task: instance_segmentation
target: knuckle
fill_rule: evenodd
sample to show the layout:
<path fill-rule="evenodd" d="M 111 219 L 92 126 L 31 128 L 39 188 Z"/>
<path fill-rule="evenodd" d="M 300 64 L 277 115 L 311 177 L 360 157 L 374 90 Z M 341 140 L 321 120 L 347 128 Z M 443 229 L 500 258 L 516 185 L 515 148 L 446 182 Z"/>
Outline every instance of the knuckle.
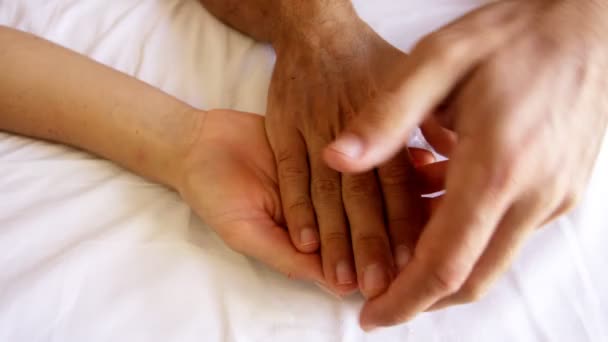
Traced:
<path fill-rule="evenodd" d="M 342 244 L 349 239 L 348 235 L 344 232 L 340 231 L 336 231 L 332 232 L 322 233 L 322 237 L 323 245 L 338 244 Z"/>
<path fill-rule="evenodd" d="M 344 190 L 347 195 L 354 196 L 368 196 L 374 194 L 376 189 L 375 179 L 368 174 L 360 175 L 349 176 L 345 186 Z"/>
<path fill-rule="evenodd" d="M 582 196 L 580 192 L 572 192 L 567 196 L 565 201 L 566 211 L 569 211 L 577 207 L 580 202 L 581 202 L 582 198 Z"/>
<path fill-rule="evenodd" d="M 388 241 L 386 237 L 381 234 L 371 234 L 361 234 L 356 236 L 354 240 L 357 247 L 357 249 L 365 249 L 365 250 L 381 248 L 380 250 L 388 249 Z"/>
<path fill-rule="evenodd" d="M 439 57 L 443 60 L 447 62 L 451 62 L 462 59 L 464 57 L 465 57 L 468 51 L 468 46 L 464 40 L 458 39 L 450 39 L 442 49 L 439 50 Z"/>
<path fill-rule="evenodd" d="M 489 189 L 494 193 L 502 193 L 509 189 L 512 185 L 515 173 L 513 165 L 500 165 L 500 167 L 494 167 L 490 169 L 488 176 Z"/>
<path fill-rule="evenodd" d="M 415 178 L 413 173 L 407 165 L 395 163 L 390 164 L 382 167 L 378 170 L 381 183 L 385 186 L 404 185 L 411 185 L 415 184 Z"/>
<path fill-rule="evenodd" d="M 293 151 L 290 150 L 285 148 L 279 148 L 276 155 L 277 163 L 282 164 L 288 163 L 294 160 L 295 155 L 294 155 Z"/>
<path fill-rule="evenodd" d="M 241 238 L 240 238 L 233 232 L 232 232 L 228 234 L 223 234 L 223 239 L 230 249 L 239 254 L 243 254 L 247 255 L 248 254 L 246 242 Z"/>
<path fill-rule="evenodd" d="M 466 283 L 459 292 L 459 301 L 465 303 L 469 303 L 476 302 L 480 300 L 485 296 L 486 292 L 485 288 L 479 284 L 475 283 Z"/>
<path fill-rule="evenodd" d="M 468 43 L 452 30 L 440 30 L 430 35 L 426 40 L 421 43 L 422 48 L 425 50 L 425 53 L 441 62 L 452 62 L 456 60 L 459 60 L 465 56 L 469 51 Z"/>
<path fill-rule="evenodd" d="M 300 162 L 298 157 L 294 153 L 294 152 L 286 149 L 282 149 L 277 153 L 276 157 L 279 171 L 282 178 L 293 179 L 297 179 L 308 176 L 308 171 L 305 164 Z"/>
<path fill-rule="evenodd" d="M 575 209 L 581 201 L 582 199 L 582 191 L 572 190 L 566 194 L 562 207 L 560 214 L 565 214 Z"/>
<path fill-rule="evenodd" d="M 390 229 L 395 236 L 397 232 L 404 232 L 406 231 L 410 233 L 404 235 L 412 236 L 416 236 L 420 234 L 423 224 L 423 215 L 421 214 L 421 210 L 407 210 L 394 217 L 388 217 L 387 222 Z"/>
<path fill-rule="evenodd" d="M 368 134 L 374 132 L 390 132 L 395 129 L 394 118 L 383 114 L 387 112 L 388 109 L 394 107 L 396 102 L 395 97 L 391 90 L 386 90 L 383 96 L 379 96 L 373 100 L 363 113 L 364 115 L 356 115 L 355 119 L 349 122 L 349 126 L 353 129 Z"/>
<path fill-rule="evenodd" d="M 515 185 L 519 170 L 521 157 L 510 147 L 504 146 L 506 144 L 502 144 L 493 150 L 498 151 L 490 161 L 483 166 L 483 170 L 482 179 L 485 180 L 483 190 L 484 190 L 492 195 L 497 195 L 504 194 L 511 190 Z"/>
<path fill-rule="evenodd" d="M 428 275 L 428 285 L 431 292 L 446 295 L 450 295 L 458 292 L 464 283 L 466 274 L 457 268 L 445 265 L 447 266 L 432 268 Z"/>
<path fill-rule="evenodd" d="M 280 168 L 280 172 L 282 177 L 288 179 L 299 179 L 307 176 L 307 170 L 301 167 L 295 166 L 285 165 L 281 165 Z"/>
<path fill-rule="evenodd" d="M 308 211 L 313 210 L 312 201 L 311 203 L 310 197 L 306 196 L 302 196 L 298 197 L 289 203 L 286 208 L 289 211 Z"/>
<path fill-rule="evenodd" d="M 338 195 L 340 192 L 340 185 L 338 181 L 331 179 L 313 179 L 312 184 L 312 189 L 315 194 L 320 195 Z"/>

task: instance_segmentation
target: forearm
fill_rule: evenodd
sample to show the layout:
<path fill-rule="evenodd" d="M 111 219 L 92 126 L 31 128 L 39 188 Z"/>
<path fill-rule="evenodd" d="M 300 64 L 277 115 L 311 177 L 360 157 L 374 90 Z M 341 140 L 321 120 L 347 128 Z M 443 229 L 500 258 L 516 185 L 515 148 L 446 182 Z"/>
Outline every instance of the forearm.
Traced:
<path fill-rule="evenodd" d="M 113 161 L 145 177 L 169 185 L 174 182 L 181 151 L 186 150 L 201 120 L 200 114 L 181 102 L 144 83 L 42 39 L 15 30 L 0 26 L 0 126 L 1 130 L 78 147 Z"/>
<path fill-rule="evenodd" d="M 225 23 L 257 40 L 274 43 L 277 39 L 283 39 L 286 34 L 289 38 L 300 39 L 302 35 L 316 35 L 317 31 L 322 31 L 335 27 L 346 27 L 353 23 L 359 24 L 360 21 L 352 5 L 350 0 L 299 0 L 295 1 L 287 0 L 200 0 L 203 5 L 213 14 Z"/>

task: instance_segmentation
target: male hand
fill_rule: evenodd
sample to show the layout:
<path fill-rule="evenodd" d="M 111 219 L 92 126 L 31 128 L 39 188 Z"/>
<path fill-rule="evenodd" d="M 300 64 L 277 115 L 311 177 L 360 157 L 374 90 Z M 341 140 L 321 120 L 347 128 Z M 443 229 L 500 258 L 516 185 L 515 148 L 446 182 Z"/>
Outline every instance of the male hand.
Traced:
<path fill-rule="evenodd" d="M 341 174 L 329 168 L 322 159 L 322 150 L 365 106 L 374 101 L 381 101 L 402 73 L 407 56 L 383 40 L 358 18 L 350 5 L 327 5 L 322 13 L 313 12 L 297 27 L 282 28 L 273 40 L 277 60 L 269 93 L 266 129 L 278 166 L 278 174 L 283 208 L 292 242 L 300 252 L 314 253 L 320 246 L 324 273 L 330 288 L 340 294 L 346 294 L 359 287 L 364 295 L 370 298 L 383 292 L 397 273 L 397 269 L 406 265 L 423 223 L 423 212 L 413 166 L 406 150 L 400 149 L 392 158 L 377 169 L 358 174 Z M 294 5 L 291 9 L 302 14 L 304 10 Z"/>
<path fill-rule="evenodd" d="M 402 146 L 409 133 L 428 113 L 435 112 L 442 125 L 453 130 L 457 138 L 447 170 L 445 186 L 447 192 L 418 241 L 412 259 L 384 294 L 367 303 L 362 312 L 361 324 L 366 329 L 406 322 L 420 312 L 473 301 L 481 297 L 497 277 L 504 272 L 529 234 L 535 229 L 569 210 L 577 203 L 587 182 L 606 131 L 608 106 L 607 82 L 608 50 L 604 38 L 607 31 L 608 13 L 606 1 L 536 0 L 532 1 L 500 1 L 484 7 L 441 29 L 420 42 L 409 57 L 402 81 L 383 102 L 373 102 L 325 152 L 326 161 L 337 170 L 349 172 L 365 171 L 392 157 Z"/>

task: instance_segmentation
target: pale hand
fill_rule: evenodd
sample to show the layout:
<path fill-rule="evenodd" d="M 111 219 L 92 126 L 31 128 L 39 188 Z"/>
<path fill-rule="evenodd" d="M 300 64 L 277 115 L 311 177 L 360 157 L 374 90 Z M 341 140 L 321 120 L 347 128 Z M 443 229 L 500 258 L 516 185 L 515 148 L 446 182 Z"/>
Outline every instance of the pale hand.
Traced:
<path fill-rule="evenodd" d="M 315 254 L 305 254 L 296 250 L 292 244 L 285 226 L 278 189 L 274 157 L 266 139 L 263 116 L 226 110 L 213 110 L 206 113 L 197 139 L 192 146 L 184 163 L 184 171 L 177 189 L 185 200 L 204 221 L 217 232 L 227 245 L 236 251 L 259 260 L 291 278 L 313 281 L 323 285 L 324 281 L 319 256 Z"/>

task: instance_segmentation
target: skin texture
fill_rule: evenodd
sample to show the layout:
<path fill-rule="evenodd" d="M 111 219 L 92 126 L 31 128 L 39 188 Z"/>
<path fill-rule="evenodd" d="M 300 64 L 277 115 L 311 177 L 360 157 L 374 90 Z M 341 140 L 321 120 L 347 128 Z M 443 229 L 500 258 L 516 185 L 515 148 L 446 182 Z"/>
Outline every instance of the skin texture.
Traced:
<path fill-rule="evenodd" d="M 302 2 L 289 2 L 274 0 L 260 0 L 240 1 L 237 7 L 230 1 L 202 0 L 203 4 L 213 13 L 230 25 L 258 39 L 271 42 L 277 54 L 277 60 L 268 96 L 266 130 L 277 164 L 283 211 L 292 242 L 301 252 L 314 253 L 320 250 L 325 278 L 332 289 L 342 296 L 358 288 L 369 299 L 385 290 L 398 271 L 408 260 L 424 221 L 423 208 L 411 158 L 405 149 L 376 169 L 360 174 L 341 174 L 329 168 L 322 160 L 322 150 L 367 103 L 383 96 L 399 78 L 406 56 L 381 38 L 358 17 L 349 1 L 334 1 L 318 0 Z"/>
<path fill-rule="evenodd" d="M 482 297 L 496 278 L 506 270 L 526 239 L 536 228 L 570 210 L 578 201 L 587 183 L 605 134 L 608 115 L 606 87 L 607 47 L 604 40 L 608 13 L 606 1 L 502 1 L 488 5 L 433 33 L 418 44 L 408 60 L 407 72 L 391 99 L 368 107 L 325 152 L 325 159 L 334 168 L 345 172 L 364 171 L 393 156 L 403 145 L 403 140 L 417 123 L 434 111 L 433 120 L 452 130 L 446 139 L 454 143 L 448 150 L 450 162 L 434 166 L 438 181 L 445 174 L 445 183 L 437 182 L 437 187 L 448 189 L 422 233 L 411 260 L 385 293 L 365 304 L 361 316 L 361 324 L 366 330 L 406 322 L 421 312 L 474 301 Z M 427 135 L 433 136 L 433 129 L 427 129 Z"/>

